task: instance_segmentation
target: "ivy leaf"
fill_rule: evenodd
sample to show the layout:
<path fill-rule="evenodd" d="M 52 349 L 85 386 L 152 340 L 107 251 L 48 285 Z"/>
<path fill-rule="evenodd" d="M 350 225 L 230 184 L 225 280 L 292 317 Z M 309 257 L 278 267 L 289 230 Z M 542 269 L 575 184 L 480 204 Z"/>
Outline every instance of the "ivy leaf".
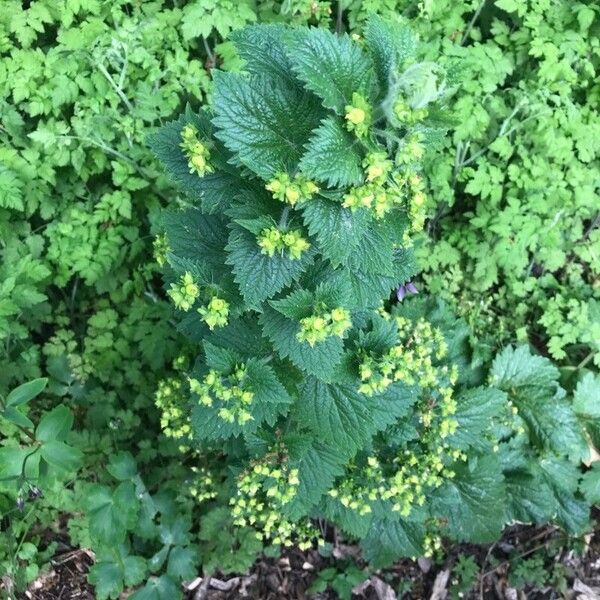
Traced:
<path fill-rule="evenodd" d="M 249 307 L 256 308 L 265 300 L 273 296 L 299 278 L 302 273 L 312 261 L 314 253 L 311 249 L 303 253 L 300 259 L 291 260 L 286 253 L 276 254 L 270 257 L 262 253 L 255 236 L 244 229 L 235 226 L 231 232 L 227 246 L 228 256 L 226 262 L 233 267 L 236 282 L 239 286 L 241 293 Z"/>
<path fill-rule="evenodd" d="M 306 147 L 306 151 L 302 158 L 299 166 L 302 172 L 311 179 L 328 184 L 331 187 L 342 187 L 358 185 L 363 181 L 362 158 L 360 147 L 357 140 L 351 136 L 338 118 L 330 117 L 323 121 L 315 131 Z"/>
<path fill-rule="evenodd" d="M 213 76 L 215 85 L 213 102 L 215 113 L 213 122 L 217 130 L 215 135 L 238 157 L 241 163 L 264 179 L 271 179 L 276 172 L 292 172 L 296 169 L 313 129 L 318 126 L 322 114 L 314 96 L 291 85 L 286 81 L 278 78 L 265 76 L 250 76 L 214 71 Z"/>
<path fill-rule="evenodd" d="M 456 541 L 468 541 L 476 543 L 486 543 L 496 540 L 500 535 L 504 524 L 505 490 L 502 472 L 498 461 L 495 456 L 488 455 L 477 459 L 469 464 L 458 464 L 453 467 L 455 478 L 447 481 L 433 493 L 432 505 L 436 515 L 448 520 L 447 534 Z"/>
<path fill-rule="evenodd" d="M 449 439 L 450 446 L 466 450 L 469 446 L 479 447 L 484 432 L 492 425 L 494 417 L 498 416 L 504 406 L 506 406 L 507 398 L 505 393 L 497 389 L 480 387 L 467 390 L 457 397 L 457 410 L 453 417 L 459 423 L 456 431 Z"/>
<path fill-rule="evenodd" d="M 365 559 L 376 569 L 388 567 L 400 558 L 405 557 L 417 557 L 423 555 L 423 542 L 425 535 L 425 529 L 424 524 L 418 521 L 398 519 L 375 518 L 372 523 L 366 536 L 361 542 Z"/>
<path fill-rule="evenodd" d="M 269 307 L 265 307 L 263 314 L 259 318 L 264 334 L 272 343 L 279 355 L 283 358 L 287 358 L 298 368 L 323 380 L 330 380 L 334 375 L 336 367 L 340 364 L 343 352 L 343 340 L 336 336 L 330 336 L 325 340 L 311 347 L 307 342 L 299 342 L 296 337 L 299 330 L 298 322 L 287 318 Z"/>
<path fill-rule="evenodd" d="M 345 106 L 351 104 L 353 92 L 357 92 L 366 98 L 371 96 L 374 85 L 374 74 L 371 59 L 346 35 L 339 36 L 325 29 L 312 28 L 298 31 L 292 40 L 289 53 L 295 72 L 308 88 L 321 98 L 325 107 L 333 110 L 340 115 L 345 114 Z"/>

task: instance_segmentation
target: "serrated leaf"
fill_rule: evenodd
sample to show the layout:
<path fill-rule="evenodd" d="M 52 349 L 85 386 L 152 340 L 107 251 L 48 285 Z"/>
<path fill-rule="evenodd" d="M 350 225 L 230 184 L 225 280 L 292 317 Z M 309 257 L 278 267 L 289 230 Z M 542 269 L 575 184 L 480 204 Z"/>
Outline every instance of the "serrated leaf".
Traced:
<path fill-rule="evenodd" d="M 299 278 L 302 273 L 312 261 L 314 253 L 311 249 L 303 253 L 300 259 L 291 260 L 286 253 L 278 254 L 270 257 L 262 253 L 255 236 L 243 229 L 234 226 L 231 232 L 227 248 L 228 254 L 226 262 L 232 266 L 236 282 L 245 301 L 252 308 L 256 308 L 265 300 L 273 296 Z"/>
<path fill-rule="evenodd" d="M 335 369 L 341 361 L 343 350 L 343 340 L 336 336 L 330 336 L 325 340 L 311 347 L 307 342 L 299 342 L 296 337 L 299 330 L 298 322 L 287 318 L 270 307 L 265 307 L 263 314 L 259 318 L 264 334 L 272 343 L 275 349 L 282 358 L 287 358 L 298 368 L 323 380 L 330 380 L 334 375 Z"/>
<path fill-rule="evenodd" d="M 315 198 L 302 207 L 303 218 L 311 236 L 316 238 L 320 249 L 324 256 L 332 262 L 333 266 L 345 263 L 360 243 L 367 230 L 370 217 L 366 210 L 353 212 L 349 209 L 342 207 L 341 203 L 321 198 Z"/>
<path fill-rule="evenodd" d="M 308 142 L 313 129 L 318 126 L 322 113 L 313 95 L 297 88 L 284 79 L 266 76 L 249 76 L 215 71 L 213 100 L 215 113 L 213 123 L 217 130 L 215 134 L 238 158 L 240 162 L 264 179 L 271 179 L 276 172 L 293 172 L 297 167 L 303 152 L 304 145 Z"/>
<path fill-rule="evenodd" d="M 455 476 L 453 480 L 448 480 L 432 494 L 432 506 L 437 516 L 448 521 L 446 532 L 453 540 L 480 543 L 487 543 L 495 540 L 500 536 L 504 523 L 504 511 L 506 500 L 502 472 L 498 461 L 495 456 L 488 455 L 477 459 L 474 464 L 458 464 L 454 466 Z"/>
<path fill-rule="evenodd" d="M 372 411 L 373 401 L 361 394 L 353 387 L 345 385 L 327 384 L 314 378 L 308 378 L 300 391 L 301 403 L 296 406 L 297 418 L 313 431 L 316 437 L 323 442 L 332 446 L 342 455 L 349 457 L 353 456 L 357 450 L 369 442 L 376 428 L 374 424 Z"/>
<path fill-rule="evenodd" d="M 228 156 L 224 149 L 218 146 L 211 150 L 211 164 L 218 167 L 214 172 L 201 177 L 195 172 L 190 173 L 187 159 L 180 146 L 182 140 L 181 133 L 184 126 L 189 123 L 193 124 L 198 131 L 199 138 L 206 142 L 212 138 L 212 127 L 206 113 L 196 114 L 188 110 L 176 120 L 167 123 L 156 132 L 148 136 L 148 144 L 155 155 L 161 162 L 173 181 L 180 186 L 190 197 L 197 204 L 207 213 L 214 213 L 226 207 L 230 202 L 233 190 L 239 189 L 243 182 L 232 167 L 227 164 Z M 217 145 L 213 139 L 211 145 Z"/>
<path fill-rule="evenodd" d="M 306 515 L 318 502 L 323 494 L 331 488 L 336 477 L 342 474 L 344 463 L 343 457 L 329 446 L 305 436 L 296 435 L 286 439 L 286 446 L 289 452 L 289 467 L 298 469 L 300 483 L 295 497 L 290 504 L 285 506 L 286 513 L 293 519 Z"/>
<path fill-rule="evenodd" d="M 457 397 L 457 410 L 453 417 L 458 423 L 458 427 L 455 433 L 449 438 L 449 442 L 452 447 L 465 449 L 471 446 L 478 447 L 481 441 L 482 434 L 492 426 L 494 417 L 498 416 L 508 400 L 505 393 L 497 389 L 480 387 L 467 390 Z"/>
<path fill-rule="evenodd" d="M 91 566 L 88 577 L 88 581 L 94 586 L 96 598 L 99 600 L 105 600 L 109 598 L 114 599 L 118 598 L 124 587 L 122 574 L 120 568 L 115 563 L 109 562 L 101 562 Z"/>
<path fill-rule="evenodd" d="M 574 398 L 573 407 L 576 413 L 586 418 L 596 419 L 600 419 L 600 377 L 588 372 L 578 383 L 574 393 Z"/>
<path fill-rule="evenodd" d="M 197 575 L 199 558 L 197 550 L 192 547 L 187 547 L 177 546 L 172 548 L 169 554 L 167 569 L 167 573 L 177 581 L 182 581 L 191 580 Z"/>
<path fill-rule="evenodd" d="M 361 542 L 364 558 L 375 568 L 383 568 L 389 566 L 402 557 L 417 557 L 423 555 L 423 542 L 425 535 L 425 527 L 422 522 L 402 519 L 391 519 L 375 518 L 372 523 L 367 535 Z"/>
<path fill-rule="evenodd" d="M 575 465 L 565 460 L 552 457 L 540 460 L 538 464 L 540 475 L 552 491 L 557 504 L 555 520 L 571 533 L 580 534 L 589 527 L 590 511 L 589 505 L 576 495 L 580 478 L 580 469 Z"/>
<path fill-rule="evenodd" d="M 549 387 L 555 386 L 559 376 L 559 371 L 547 358 L 531 354 L 527 346 L 521 346 L 516 348 L 509 346 L 502 351 L 494 360 L 491 371 L 491 383 L 495 386 L 508 391 L 508 388 L 518 388 L 524 386 Z"/>
<path fill-rule="evenodd" d="M 199 439 L 210 440 L 224 439 L 256 432 L 262 423 L 274 424 L 279 416 L 285 413 L 291 400 L 288 393 L 275 374 L 272 368 L 256 359 L 249 359 L 246 364 L 246 374 L 249 386 L 254 393 L 252 403 L 246 407 L 252 415 L 253 419 L 242 425 L 236 421 L 231 423 L 224 420 L 217 414 L 221 404 L 215 403 L 212 407 L 196 404 L 192 410 L 192 423 L 195 433 Z"/>
<path fill-rule="evenodd" d="M 300 170 L 308 177 L 319 182 L 325 183 L 331 187 L 342 187 L 358 185 L 364 180 L 361 148 L 357 139 L 352 137 L 339 118 L 329 117 L 323 121 L 313 134 L 306 147 L 306 151 L 300 162 Z"/>
<path fill-rule="evenodd" d="M 347 508 L 342 504 L 338 498 L 333 498 L 328 495 L 326 495 L 321 505 L 324 517 L 333 524 L 349 535 L 356 538 L 364 538 L 369 532 L 373 518 L 373 513 L 362 515 L 357 511 Z"/>
<path fill-rule="evenodd" d="M 506 509 L 506 520 L 509 524 L 513 522 L 530 523 L 544 523 L 551 519 L 556 510 L 557 505 L 551 489 L 540 478 L 525 472 L 518 471 L 505 473 L 507 502 Z"/>
<path fill-rule="evenodd" d="M 370 15 L 365 28 L 364 35 L 367 47 L 372 57 L 381 89 L 387 90 L 397 69 L 404 63 L 415 56 L 417 45 L 417 39 L 410 27 L 403 23 L 385 19 L 378 15 Z"/>
<path fill-rule="evenodd" d="M 366 98 L 372 95 L 374 84 L 374 75 L 372 62 L 359 46 L 353 43 L 347 35 L 339 36 L 324 29 L 312 29 L 298 30 L 292 41 L 288 52 L 295 72 L 308 88 L 321 98 L 325 107 L 332 109 L 339 115 L 344 115 L 345 106 L 351 104 L 353 92 L 357 92 Z"/>
<path fill-rule="evenodd" d="M 590 504 L 600 504 L 600 462 L 593 463 L 592 467 L 583 475 L 580 486 L 580 490 Z"/>

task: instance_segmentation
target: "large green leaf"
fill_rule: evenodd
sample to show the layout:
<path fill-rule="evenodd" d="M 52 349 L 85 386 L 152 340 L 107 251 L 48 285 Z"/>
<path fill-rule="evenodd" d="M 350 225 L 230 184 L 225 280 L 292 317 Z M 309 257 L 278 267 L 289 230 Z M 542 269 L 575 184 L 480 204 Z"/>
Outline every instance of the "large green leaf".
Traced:
<path fill-rule="evenodd" d="M 574 401 L 573 405 L 575 412 L 585 418 L 596 419 L 600 419 L 600 377 L 588 372 L 578 383 L 574 393 Z"/>
<path fill-rule="evenodd" d="M 536 355 L 532 355 L 527 346 L 521 346 L 516 348 L 509 346 L 502 351 L 494 360 L 491 371 L 491 383 L 495 386 L 505 390 L 513 389 L 525 386 L 548 387 L 555 387 L 559 376 L 558 369 L 547 358 Z"/>
<path fill-rule="evenodd" d="M 232 265 L 236 282 L 245 301 L 249 307 L 256 308 L 265 300 L 273 296 L 299 278 L 302 273 L 313 260 L 314 252 L 312 248 L 303 253 L 300 259 L 293 260 L 285 253 L 277 253 L 271 257 L 262 253 L 255 236 L 248 231 L 240 227 L 233 227 L 229 239 L 227 247 L 228 255 L 226 263 Z"/>
<path fill-rule="evenodd" d="M 360 146 L 357 139 L 352 137 L 339 118 L 329 117 L 322 122 L 311 138 L 300 163 L 300 168 L 306 176 L 319 182 L 325 183 L 332 187 L 342 187 L 360 184 L 364 178 L 362 166 L 362 155 Z"/>
<path fill-rule="evenodd" d="M 457 397 L 457 410 L 454 417 L 458 423 L 457 431 L 448 439 L 451 445 L 458 448 L 465 449 L 471 446 L 480 447 L 483 433 L 493 425 L 493 419 L 498 416 L 508 401 L 505 393 L 496 389 L 479 387 L 467 390 Z"/>
<path fill-rule="evenodd" d="M 308 92 L 301 92 L 285 79 L 269 76 L 250 76 L 232 73 L 214 72 L 214 92 L 213 96 L 215 115 L 213 122 L 217 130 L 215 134 L 239 158 L 240 162 L 264 179 L 270 179 L 277 171 L 294 172 L 304 151 L 304 146 L 309 140 L 313 129 L 317 127 L 323 115 L 314 96 Z"/>
<path fill-rule="evenodd" d="M 353 92 L 357 92 L 368 98 L 372 95 L 375 81 L 372 60 L 346 35 L 339 36 L 324 29 L 298 29 L 291 44 L 289 54 L 295 72 L 308 88 L 321 98 L 325 107 L 335 110 L 338 114 L 343 115 L 345 111 L 345 106 L 351 104 Z"/>
<path fill-rule="evenodd" d="M 515 522 L 530 523 L 543 523 L 548 521 L 554 514 L 557 508 L 557 504 L 551 489 L 541 478 L 524 471 L 507 472 L 505 475 L 507 500 L 506 509 L 506 519 L 508 523 Z"/>
<path fill-rule="evenodd" d="M 468 541 L 478 543 L 486 543 L 494 541 L 498 538 L 504 525 L 504 515 L 506 500 L 503 477 L 498 460 L 492 455 L 486 455 L 469 464 L 457 464 L 453 467 L 455 478 L 447 481 L 432 494 L 432 506 L 435 513 L 439 518 L 447 520 L 447 535 L 457 541 Z"/>
<path fill-rule="evenodd" d="M 377 518 L 373 521 L 365 538 L 361 541 L 361 545 L 365 559 L 375 568 L 383 568 L 389 566 L 402 557 L 410 557 L 415 558 L 423 554 L 423 542 L 425 534 L 425 527 L 423 523 L 415 520 Z"/>
<path fill-rule="evenodd" d="M 287 358 L 300 369 L 326 381 L 330 380 L 334 377 L 336 368 L 341 362 L 343 351 L 343 340 L 336 336 L 329 336 L 326 340 L 317 343 L 312 347 L 306 342 L 299 342 L 296 337 L 299 330 L 299 322 L 288 318 L 269 307 L 265 307 L 263 313 L 260 317 L 260 322 L 264 333 L 271 342 L 281 358 Z"/>
<path fill-rule="evenodd" d="M 320 249 L 324 257 L 330 260 L 334 266 L 345 263 L 359 245 L 367 230 L 370 217 L 367 211 L 359 211 L 353 212 L 349 209 L 342 207 L 341 203 L 323 198 L 315 198 L 303 206 L 303 219 L 309 230 L 310 235 L 316 238 Z"/>
<path fill-rule="evenodd" d="M 296 406 L 296 415 L 298 420 L 310 428 L 318 439 L 336 449 L 340 454 L 350 457 L 369 442 L 376 428 L 373 419 L 373 400 L 361 394 L 353 387 L 344 385 L 328 384 L 322 382 L 317 379 L 308 377 L 300 392 L 300 401 Z"/>
<path fill-rule="evenodd" d="M 15 407 L 27 403 L 42 392 L 47 385 L 48 379 L 46 378 L 39 378 L 25 383 L 12 390 L 8 395 L 6 399 L 6 407 Z"/>

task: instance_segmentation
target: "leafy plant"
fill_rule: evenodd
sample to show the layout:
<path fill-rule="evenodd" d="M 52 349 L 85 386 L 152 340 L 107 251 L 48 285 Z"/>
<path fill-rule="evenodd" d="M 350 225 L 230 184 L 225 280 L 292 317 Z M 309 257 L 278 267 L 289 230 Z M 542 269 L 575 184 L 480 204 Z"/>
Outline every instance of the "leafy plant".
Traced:
<path fill-rule="evenodd" d="M 547 359 L 531 354 L 526 347 L 508 348 L 494 360 L 488 387 L 479 385 L 482 375 L 471 367 L 465 326 L 436 301 L 405 300 L 394 307 L 387 303 L 391 291 L 415 274 L 411 240 L 423 225 L 423 181 L 418 171 L 426 142 L 438 139 L 445 123 L 440 101 L 448 86 L 444 71 L 432 62 L 418 62 L 415 40 L 407 27 L 373 18 L 366 25 L 363 45 L 325 31 L 255 25 L 231 36 L 244 63 L 243 73 L 214 72 L 213 107 L 196 114 L 190 109 L 151 138 L 153 149 L 189 197 L 185 208 L 164 214 L 168 292 L 181 314 L 179 326 L 201 350 L 188 376 L 190 399 L 179 408 L 188 411 L 191 435 L 209 452 L 216 443 L 225 453 L 234 475 L 227 481 L 234 524 L 255 529 L 257 537 L 275 545 L 308 547 L 322 538 L 310 518 L 322 517 L 362 542 L 364 555 L 376 568 L 401 557 L 435 553 L 441 537 L 482 543 L 496 539 L 505 523 L 513 521 L 545 522 L 554 518 L 573 533 L 587 528 L 589 508 L 578 492 L 580 461 L 589 455 L 582 421 L 558 382 L 558 372 Z"/>

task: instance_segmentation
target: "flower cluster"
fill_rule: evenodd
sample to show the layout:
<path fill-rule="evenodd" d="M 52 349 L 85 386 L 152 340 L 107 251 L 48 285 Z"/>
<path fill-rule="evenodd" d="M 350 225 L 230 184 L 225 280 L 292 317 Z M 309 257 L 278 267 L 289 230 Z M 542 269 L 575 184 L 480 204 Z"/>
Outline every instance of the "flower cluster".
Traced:
<path fill-rule="evenodd" d="M 179 440 L 186 438 L 191 434 L 191 427 L 189 418 L 189 414 L 185 406 L 185 399 L 183 393 L 183 385 L 180 379 L 174 377 L 160 381 L 155 396 L 155 404 L 161 411 L 160 423 L 164 434 L 168 437 Z"/>
<path fill-rule="evenodd" d="M 167 293 L 173 301 L 176 307 L 181 310 L 185 311 L 189 311 L 201 293 L 191 273 L 185 272 L 180 278 L 177 283 L 172 283 Z"/>
<path fill-rule="evenodd" d="M 261 248 L 262 253 L 270 257 L 274 256 L 277 251 L 283 253 L 286 249 L 290 259 L 295 260 L 299 259 L 304 251 L 309 250 L 310 244 L 302 235 L 301 230 L 295 230 L 284 232 L 280 231 L 277 227 L 264 228 L 258 238 L 258 244 Z"/>
<path fill-rule="evenodd" d="M 402 125 L 413 125 L 424 120 L 428 115 L 428 108 L 413 109 L 406 100 L 405 98 L 399 97 L 394 104 L 393 110 L 395 116 Z"/>
<path fill-rule="evenodd" d="M 197 136 L 197 130 L 193 125 L 189 124 L 184 126 L 181 132 L 182 141 L 180 145 L 188 161 L 188 166 L 191 174 L 196 173 L 201 177 L 214 171 L 213 167 L 209 164 L 210 156 L 210 152 L 206 145 L 199 140 Z"/>
<path fill-rule="evenodd" d="M 241 527 L 252 526 L 257 530 L 257 537 L 261 540 L 270 539 L 273 544 L 280 544 L 287 547 L 295 545 L 304 550 L 309 549 L 318 536 L 317 532 L 308 520 L 300 522 L 293 522 L 284 516 L 282 508 L 289 504 L 296 496 L 300 482 L 298 470 L 288 468 L 284 461 L 278 465 L 271 456 L 266 458 L 270 464 L 258 463 L 239 477 L 237 485 L 237 493 L 231 501 L 234 524 Z"/>
<path fill-rule="evenodd" d="M 345 308 L 338 307 L 329 312 L 325 312 L 300 319 L 300 328 L 296 336 L 299 342 L 308 342 L 311 347 L 333 335 L 341 338 L 352 325 L 349 312 Z"/>
<path fill-rule="evenodd" d="M 425 149 L 422 143 L 422 135 L 419 133 L 414 133 L 404 138 L 402 148 L 397 152 L 395 160 L 397 165 L 405 165 L 419 162 L 424 157 Z"/>
<path fill-rule="evenodd" d="M 255 395 L 248 380 L 246 365 L 241 364 L 235 367 L 231 373 L 227 374 L 221 373 L 216 370 L 211 369 L 201 382 L 193 378 L 189 381 L 191 391 L 197 395 L 201 404 L 210 407 L 216 400 L 222 405 L 217 413 L 220 418 L 229 423 L 236 423 L 243 425 L 254 418 L 249 410 Z"/>
<path fill-rule="evenodd" d="M 215 327 L 223 327 L 227 325 L 229 313 L 229 303 L 225 300 L 215 296 L 208 302 L 208 304 L 199 308 L 198 312 L 201 316 L 203 320 L 212 331 Z"/>
<path fill-rule="evenodd" d="M 372 123 L 372 110 L 370 105 L 366 99 L 361 94 L 354 92 L 352 96 L 352 104 L 345 106 L 345 113 L 346 125 L 349 131 L 354 132 L 357 137 L 361 138 L 366 136 Z"/>
<path fill-rule="evenodd" d="M 153 255 L 158 265 L 162 268 L 167 262 L 167 255 L 170 251 L 168 240 L 166 234 L 157 235 L 153 241 Z"/>
<path fill-rule="evenodd" d="M 274 178 L 265 185 L 266 189 L 272 193 L 274 198 L 293 206 L 297 204 L 311 199 L 320 190 L 315 183 L 301 175 L 296 175 L 293 179 L 285 172 L 276 173 Z"/>
<path fill-rule="evenodd" d="M 218 494 L 217 486 L 214 478 L 214 474 L 208 469 L 203 466 L 201 467 L 192 467 L 192 471 L 194 474 L 194 479 L 190 484 L 189 490 L 192 497 L 199 503 L 201 503 L 216 498 Z"/>
<path fill-rule="evenodd" d="M 433 365 L 433 360 L 443 358 L 447 351 L 447 345 L 440 330 L 432 327 L 430 323 L 422 319 L 413 325 L 409 320 L 402 317 L 396 317 L 396 323 L 402 343 L 392 347 L 382 357 L 376 357 L 364 352 L 359 368 L 359 375 L 362 383 L 358 391 L 369 396 L 382 392 L 395 381 L 401 381 L 410 385 L 419 384 L 422 388 L 437 383 L 438 369 Z"/>
<path fill-rule="evenodd" d="M 384 183 L 388 174 L 389 174 L 393 167 L 393 162 L 389 160 L 386 152 L 369 152 L 363 161 L 362 165 L 365 170 L 367 182 Z"/>

